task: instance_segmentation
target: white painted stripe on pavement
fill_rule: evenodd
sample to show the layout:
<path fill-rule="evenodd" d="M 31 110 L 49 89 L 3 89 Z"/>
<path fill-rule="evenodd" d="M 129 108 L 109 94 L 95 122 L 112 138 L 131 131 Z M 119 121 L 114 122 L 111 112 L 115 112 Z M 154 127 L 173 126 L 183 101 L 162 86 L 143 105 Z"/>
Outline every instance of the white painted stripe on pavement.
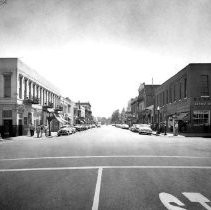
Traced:
<path fill-rule="evenodd" d="M 104 169 L 211 169 L 211 166 L 86 166 L 84 167 L 58 167 L 40 168 L 28 168 L 4 169 L 0 169 L 0 172 L 16 172 L 33 171 L 48 171 L 65 170 L 80 170 L 97 169 L 101 168 Z"/>
<path fill-rule="evenodd" d="M 170 156 L 148 155 L 114 155 L 112 156 L 62 156 L 54 157 L 56 156 L 48 157 L 38 157 L 20 158 L 6 158 L 0 159 L 0 161 L 11 161 L 32 160 L 36 160 L 53 159 L 82 159 L 99 158 L 178 158 L 195 159 L 211 159 L 211 157 L 201 156 Z"/>
<path fill-rule="evenodd" d="M 98 210 L 99 202 L 100 192 L 101 186 L 102 172 L 103 168 L 101 166 L 98 170 L 98 175 L 96 185 L 94 198 L 92 208 L 92 210 Z"/>

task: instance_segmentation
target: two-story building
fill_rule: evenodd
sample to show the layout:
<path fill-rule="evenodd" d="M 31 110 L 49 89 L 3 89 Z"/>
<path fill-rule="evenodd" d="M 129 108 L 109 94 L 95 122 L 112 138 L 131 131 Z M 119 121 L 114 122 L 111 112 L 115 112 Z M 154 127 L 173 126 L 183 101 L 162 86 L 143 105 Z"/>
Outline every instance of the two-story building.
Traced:
<path fill-rule="evenodd" d="M 155 102 L 156 114 L 156 122 L 166 122 L 168 130 L 173 130 L 173 122 L 176 121 L 178 122 L 180 132 L 211 132 L 211 96 L 210 98 L 211 90 L 211 63 L 194 63 L 188 65 L 183 69 L 166 81 L 159 87 L 156 90 L 156 98 Z"/>
<path fill-rule="evenodd" d="M 160 86 L 158 85 L 146 85 L 145 83 L 141 83 L 138 90 L 139 93 L 138 98 L 138 119 L 139 123 L 149 123 L 153 124 L 154 120 L 154 108 L 155 90 L 156 88 Z"/>
<path fill-rule="evenodd" d="M 48 116 L 51 111 L 47 109 L 55 108 L 60 105 L 60 98 L 61 96 L 59 90 L 53 85 L 45 79 L 34 70 L 25 65 L 20 59 L 16 58 L 0 58 L 0 131 L 3 136 L 27 135 L 29 125 L 35 125 L 43 124 L 47 125 L 47 120 Z"/>

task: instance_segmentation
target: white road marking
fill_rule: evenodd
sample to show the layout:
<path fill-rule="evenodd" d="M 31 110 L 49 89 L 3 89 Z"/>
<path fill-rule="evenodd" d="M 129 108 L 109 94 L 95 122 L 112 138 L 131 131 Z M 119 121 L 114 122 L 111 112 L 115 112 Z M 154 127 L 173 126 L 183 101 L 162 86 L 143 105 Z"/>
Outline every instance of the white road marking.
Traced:
<path fill-rule="evenodd" d="M 99 202 L 100 192 L 101 186 L 102 172 L 103 168 L 101 166 L 98 170 L 98 175 L 96 185 L 94 198 L 92 208 L 92 210 L 98 210 Z"/>
<path fill-rule="evenodd" d="M 114 155 L 112 156 L 63 156 L 53 157 L 55 156 L 49 157 L 38 157 L 20 158 L 4 158 L 0 159 L 0 161 L 11 161 L 32 160 L 36 160 L 53 159 L 82 159 L 99 158 L 176 158 L 193 159 L 211 159 L 211 157 L 201 156 L 202 157 L 198 156 L 163 156 L 145 155 Z"/>
<path fill-rule="evenodd" d="M 186 197 L 192 202 L 197 202 L 201 204 L 205 209 L 210 210 L 211 210 L 211 206 L 210 206 L 206 203 L 211 201 L 200 193 L 190 192 L 183 192 L 185 193 L 181 193 Z"/>
<path fill-rule="evenodd" d="M 84 167 L 58 167 L 40 168 L 24 168 L 4 169 L 0 169 L 0 172 L 16 172 L 33 171 L 48 171 L 65 170 L 81 170 L 98 169 L 100 168 L 105 169 L 206 169 L 210 170 L 211 168 L 211 166 L 86 166 Z"/>

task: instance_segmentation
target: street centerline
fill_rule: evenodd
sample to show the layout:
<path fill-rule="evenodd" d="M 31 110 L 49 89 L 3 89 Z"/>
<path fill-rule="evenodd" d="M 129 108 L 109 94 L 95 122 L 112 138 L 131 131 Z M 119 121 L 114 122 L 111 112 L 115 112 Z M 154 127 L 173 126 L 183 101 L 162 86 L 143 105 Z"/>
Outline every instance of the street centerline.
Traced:
<path fill-rule="evenodd" d="M 76 167 L 58 167 L 40 168 L 28 168 L 4 169 L 0 169 L 0 172 L 18 172 L 35 171 L 48 171 L 65 170 L 82 170 L 97 169 L 101 169 L 99 168 L 106 169 L 206 169 L 210 170 L 211 168 L 211 166 L 146 166 L 142 165 L 144 166 L 94 166 Z"/>
<path fill-rule="evenodd" d="M 150 155 L 114 155 L 112 156 L 57 156 L 59 157 L 55 156 L 49 157 L 48 156 L 44 157 L 38 157 L 20 158 L 4 158 L 0 159 L 0 161 L 13 161 L 30 160 L 36 160 L 53 159 L 82 159 L 99 158 L 176 158 L 193 159 L 211 159 L 211 157 L 201 156 L 168 156 Z"/>

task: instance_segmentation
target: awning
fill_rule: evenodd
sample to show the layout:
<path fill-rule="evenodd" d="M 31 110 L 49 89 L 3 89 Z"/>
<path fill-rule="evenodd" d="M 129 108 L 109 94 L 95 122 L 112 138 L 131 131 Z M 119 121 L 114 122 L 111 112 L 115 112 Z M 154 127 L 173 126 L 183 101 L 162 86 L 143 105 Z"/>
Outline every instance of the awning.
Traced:
<path fill-rule="evenodd" d="M 61 123 L 63 124 L 67 124 L 69 122 L 65 120 L 61 115 L 57 114 L 54 113 L 55 118 Z"/>
<path fill-rule="evenodd" d="M 188 113 L 181 113 L 177 116 L 177 120 L 187 120 L 188 118 Z"/>

